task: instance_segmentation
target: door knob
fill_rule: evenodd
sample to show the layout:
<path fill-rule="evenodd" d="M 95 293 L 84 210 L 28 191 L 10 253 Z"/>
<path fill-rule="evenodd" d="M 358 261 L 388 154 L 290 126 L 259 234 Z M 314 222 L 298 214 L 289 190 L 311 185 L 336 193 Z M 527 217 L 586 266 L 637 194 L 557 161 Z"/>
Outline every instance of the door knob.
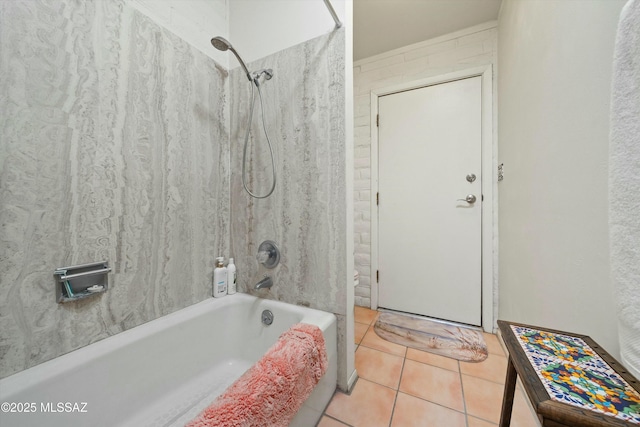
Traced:
<path fill-rule="evenodd" d="M 458 201 L 463 201 L 468 203 L 471 204 L 475 203 L 476 201 L 477 200 L 475 195 L 471 194 L 468 194 L 465 199 L 458 199 Z"/>

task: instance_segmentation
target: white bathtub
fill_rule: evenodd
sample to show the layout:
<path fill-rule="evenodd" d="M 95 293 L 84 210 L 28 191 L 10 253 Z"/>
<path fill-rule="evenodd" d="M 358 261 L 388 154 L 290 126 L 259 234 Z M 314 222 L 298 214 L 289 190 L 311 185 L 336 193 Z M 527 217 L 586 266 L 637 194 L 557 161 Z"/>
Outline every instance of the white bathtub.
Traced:
<path fill-rule="evenodd" d="M 238 293 L 218 299 L 213 298 L 103 340 L 13 375 L 0 381 L 0 402 L 3 406 L 0 415 L 0 425 L 9 427 L 20 426 L 92 426 L 182 426 L 208 405 L 262 356 L 278 337 L 292 325 L 299 322 L 315 324 L 323 330 L 329 361 L 328 370 L 296 416 L 291 425 L 307 427 L 315 425 L 333 394 L 337 378 L 337 340 L 336 319 L 333 314 Z M 261 321 L 261 314 L 266 308 L 274 313 L 273 325 L 265 326 Z"/>

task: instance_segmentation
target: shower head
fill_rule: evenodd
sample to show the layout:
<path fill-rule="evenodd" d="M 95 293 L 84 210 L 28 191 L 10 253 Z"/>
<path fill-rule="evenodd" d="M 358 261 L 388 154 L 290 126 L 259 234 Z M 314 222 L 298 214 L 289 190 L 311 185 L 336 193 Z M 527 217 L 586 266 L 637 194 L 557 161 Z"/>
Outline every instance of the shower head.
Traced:
<path fill-rule="evenodd" d="M 211 39 L 211 44 L 217 49 L 221 51 L 225 51 L 230 50 L 235 56 L 242 67 L 249 80 L 253 81 L 251 74 L 248 70 L 246 65 L 235 49 L 233 47 L 225 38 L 218 36 Z"/>
<path fill-rule="evenodd" d="M 222 37 L 218 36 L 211 39 L 211 44 L 217 49 L 221 51 L 225 51 L 231 48 L 231 44 L 225 39 Z"/>

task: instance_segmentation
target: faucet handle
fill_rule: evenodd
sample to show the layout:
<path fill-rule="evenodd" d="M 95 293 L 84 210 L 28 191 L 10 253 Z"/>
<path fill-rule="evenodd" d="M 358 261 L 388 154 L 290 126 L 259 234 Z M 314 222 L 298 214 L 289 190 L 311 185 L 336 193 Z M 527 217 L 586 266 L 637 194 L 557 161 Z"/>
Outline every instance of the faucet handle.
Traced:
<path fill-rule="evenodd" d="M 256 256 L 257 261 L 262 264 L 263 264 L 269 260 L 270 255 L 268 251 L 259 251 L 257 255 Z"/>
<path fill-rule="evenodd" d="M 259 263 L 263 264 L 267 268 L 272 268 L 276 267 L 279 262 L 280 258 L 280 253 L 278 248 L 274 241 L 266 240 L 260 244 L 258 249 L 258 253 L 256 257 Z"/>

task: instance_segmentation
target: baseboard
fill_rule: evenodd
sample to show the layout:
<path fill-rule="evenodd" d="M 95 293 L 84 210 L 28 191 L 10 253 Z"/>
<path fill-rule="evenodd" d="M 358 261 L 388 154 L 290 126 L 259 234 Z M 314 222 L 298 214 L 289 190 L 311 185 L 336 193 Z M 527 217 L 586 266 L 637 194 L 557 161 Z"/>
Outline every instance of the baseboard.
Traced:
<path fill-rule="evenodd" d="M 350 377 L 349 378 L 347 385 L 348 389 L 346 390 L 346 394 L 350 394 L 353 390 L 353 388 L 359 377 L 357 371 L 354 369 Z"/>

